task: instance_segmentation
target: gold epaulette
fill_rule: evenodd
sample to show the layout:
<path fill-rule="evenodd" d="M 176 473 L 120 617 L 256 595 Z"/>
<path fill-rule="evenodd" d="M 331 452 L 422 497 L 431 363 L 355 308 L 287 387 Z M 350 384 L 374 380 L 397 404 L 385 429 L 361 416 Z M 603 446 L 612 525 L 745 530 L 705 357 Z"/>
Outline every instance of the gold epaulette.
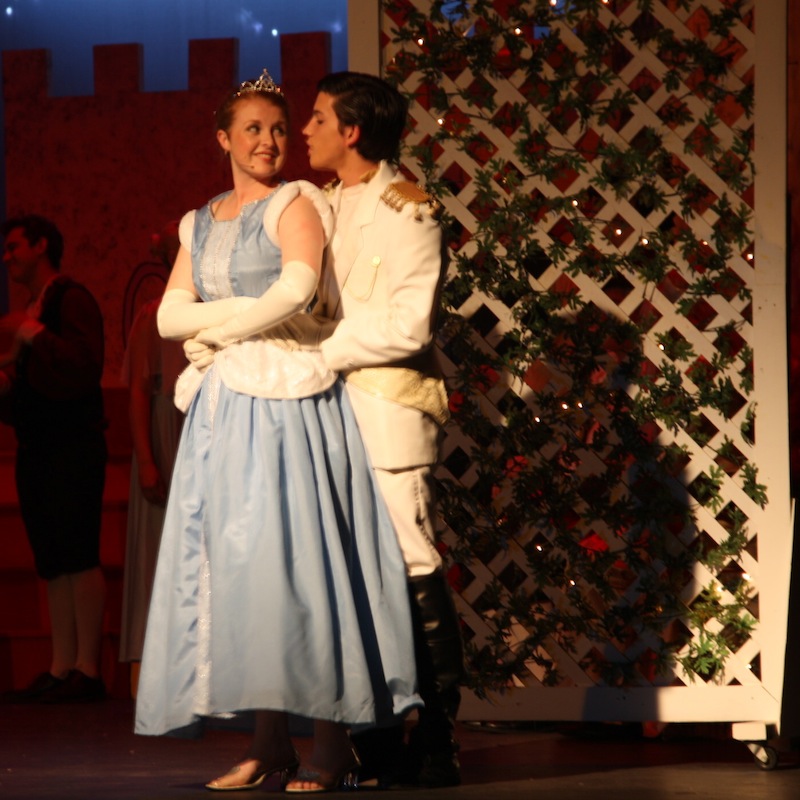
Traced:
<path fill-rule="evenodd" d="M 389 183 L 380 198 L 391 208 L 399 212 L 407 203 L 413 203 L 415 207 L 414 217 L 418 220 L 422 220 L 422 208 L 431 218 L 438 219 L 441 212 L 441 204 L 418 185 L 408 181 Z"/>

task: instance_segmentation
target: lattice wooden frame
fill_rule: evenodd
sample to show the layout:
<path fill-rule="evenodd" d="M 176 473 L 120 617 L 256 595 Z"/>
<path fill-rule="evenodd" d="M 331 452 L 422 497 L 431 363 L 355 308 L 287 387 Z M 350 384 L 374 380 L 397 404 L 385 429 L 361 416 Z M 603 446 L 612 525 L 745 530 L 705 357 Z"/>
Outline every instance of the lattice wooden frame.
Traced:
<path fill-rule="evenodd" d="M 745 321 L 748 343 L 755 349 L 755 401 L 759 407 L 758 440 L 752 449 L 744 444 L 731 420 L 712 419 L 714 426 L 746 449 L 748 458 L 759 466 L 759 480 L 767 485 L 770 502 L 763 510 L 742 492 L 735 480 L 725 480 L 724 495 L 746 512 L 755 536 L 759 536 L 757 555 L 744 554 L 743 566 L 750 574 L 760 600 L 760 623 L 754 636 L 729 664 L 726 685 L 692 683 L 675 673 L 675 685 L 638 686 L 621 689 L 600 685 L 577 667 L 577 659 L 566 657 L 568 680 L 557 688 L 537 686 L 534 672 L 531 682 L 483 701 L 468 696 L 464 715 L 474 718 L 578 719 L 745 720 L 778 721 L 782 689 L 788 573 L 791 549 L 786 428 L 784 319 L 785 315 L 784 278 L 785 238 L 782 209 L 786 149 L 775 144 L 783 139 L 777 123 L 785 117 L 781 87 L 784 83 L 783 2 L 758 10 L 758 37 L 751 31 L 741 31 L 740 76 L 753 70 L 763 80 L 756 80 L 756 178 L 754 246 L 731 266 L 753 291 L 752 325 Z M 391 41 L 392 20 L 368 0 L 351 0 L 351 37 L 355 19 L 364 31 L 380 27 L 380 56 L 361 49 L 351 66 L 377 72 L 375 59 L 386 65 L 397 52 Z M 692 325 L 663 294 L 650 298 L 661 315 L 656 330 L 675 328 L 690 339 L 700 353 L 708 352 L 710 345 L 700 326 Z M 487 579 L 516 558 L 512 548 L 503 559 L 473 568 L 478 582 L 457 598 L 465 621 L 478 635 L 484 622 L 470 603 L 480 592 L 480 577 Z M 683 11 L 670 2 L 654 3 L 654 11 L 662 22 L 688 36 L 699 30 L 696 17 L 701 2 Z M 488 305 L 498 318 L 486 341 L 496 341 L 508 312 L 493 300 L 473 294 L 458 311 L 467 315 L 482 305 Z M 688 483 L 710 464 L 709 455 L 682 431 L 675 436 L 693 451 L 685 477 Z M 658 60 L 652 52 L 638 49 L 619 77 L 629 81 L 644 68 L 658 75 Z M 725 320 L 748 315 L 750 310 L 734 299 L 716 298 L 707 312 Z M 468 187 L 455 197 L 444 198 L 448 211 L 469 227 L 471 216 L 467 206 L 471 198 Z M 615 304 L 596 282 L 578 278 L 581 293 L 608 310 Z M 436 130 L 437 119 L 418 106 L 413 109 L 414 138 Z M 700 508 L 700 523 L 713 538 L 723 536 L 718 520 Z M 699 159 L 689 156 L 689 167 L 699 173 L 713 192 L 716 178 Z M 641 295 L 630 290 L 617 306 L 616 313 L 631 315 Z M 636 210 L 622 202 L 620 215 L 635 228 L 643 224 Z M 686 591 L 694 592 L 711 577 L 698 567 Z M 444 459 L 460 445 L 459 432 L 451 431 L 444 446 Z M 462 153 L 451 152 L 446 158 L 468 173 L 472 166 Z M 651 116 L 665 97 L 647 102 L 640 113 Z M 582 132 L 565 130 L 564 141 L 573 147 Z M 675 150 L 684 158 L 681 130 L 675 132 Z M 758 267 L 754 271 L 746 259 L 750 253 L 758 253 Z M 698 223 L 701 232 L 714 221 L 701 216 Z M 754 659 L 760 660 L 760 679 L 750 669 Z M 513 74 L 510 86 L 494 88 L 514 95 Z M 557 269 L 551 275 L 540 275 L 540 281 L 556 280 Z M 630 3 L 617 3 L 617 13 L 624 13 Z M 417 165 L 407 160 L 404 166 L 413 173 Z M 459 477 L 469 482 L 469 468 Z M 426 0 L 413 0 L 423 10 Z M 647 346 L 657 348 L 654 335 Z M 508 143 L 500 140 L 498 147 L 508 149 Z M 487 392 L 487 402 L 498 399 Z M 616 132 L 624 139 L 625 129 Z"/>

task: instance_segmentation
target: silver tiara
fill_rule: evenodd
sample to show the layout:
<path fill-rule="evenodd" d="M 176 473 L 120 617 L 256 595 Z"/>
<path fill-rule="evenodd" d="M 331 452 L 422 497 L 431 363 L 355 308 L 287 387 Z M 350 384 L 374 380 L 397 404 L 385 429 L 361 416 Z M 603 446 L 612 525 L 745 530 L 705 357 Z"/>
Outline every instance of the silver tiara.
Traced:
<path fill-rule="evenodd" d="M 254 81 L 243 81 L 236 92 L 237 96 L 255 92 L 281 94 L 281 88 L 273 81 L 266 68 L 264 68 L 260 76 Z"/>

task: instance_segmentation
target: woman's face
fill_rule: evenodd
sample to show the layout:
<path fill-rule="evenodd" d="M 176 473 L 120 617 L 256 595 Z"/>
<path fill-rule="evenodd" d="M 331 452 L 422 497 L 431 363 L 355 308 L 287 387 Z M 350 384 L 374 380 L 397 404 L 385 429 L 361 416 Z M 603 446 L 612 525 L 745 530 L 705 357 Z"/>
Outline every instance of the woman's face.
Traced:
<path fill-rule="evenodd" d="M 229 131 L 219 130 L 217 135 L 220 145 L 229 153 L 234 177 L 238 174 L 268 184 L 274 183 L 285 162 L 287 151 L 288 121 L 284 112 L 280 107 L 259 95 L 250 95 L 238 100 L 234 108 L 233 119 Z"/>

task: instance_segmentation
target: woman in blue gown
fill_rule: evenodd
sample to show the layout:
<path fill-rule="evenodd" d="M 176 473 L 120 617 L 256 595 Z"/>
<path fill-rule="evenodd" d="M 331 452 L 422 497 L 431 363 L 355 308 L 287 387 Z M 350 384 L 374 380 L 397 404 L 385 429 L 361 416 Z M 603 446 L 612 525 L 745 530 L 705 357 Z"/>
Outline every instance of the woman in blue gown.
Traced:
<path fill-rule="evenodd" d="M 332 790 L 353 777 L 359 763 L 348 740 L 348 726 L 377 724 L 417 707 L 411 626 L 404 567 L 394 532 L 376 486 L 342 382 L 325 367 L 318 351 L 299 348 L 279 323 L 304 310 L 314 295 L 333 216 L 322 194 L 310 182 L 285 183 L 278 177 L 286 156 L 288 125 L 286 100 L 266 74 L 241 86 L 217 111 L 218 142 L 230 160 L 234 188 L 185 216 L 180 225 L 181 246 L 158 312 L 159 332 L 166 338 L 189 339 L 208 347 L 207 357 L 194 360 L 178 380 L 176 403 L 187 411 L 171 484 L 147 626 L 136 710 L 137 734 L 195 734 L 204 717 L 256 709 L 255 739 L 243 762 L 206 786 L 221 790 L 253 787 L 275 772 L 287 781 L 300 766 L 288 730 L 288 713 L 314 718 L 314 745 L 310 760 L 287 786 L 289 792 Z"/>

